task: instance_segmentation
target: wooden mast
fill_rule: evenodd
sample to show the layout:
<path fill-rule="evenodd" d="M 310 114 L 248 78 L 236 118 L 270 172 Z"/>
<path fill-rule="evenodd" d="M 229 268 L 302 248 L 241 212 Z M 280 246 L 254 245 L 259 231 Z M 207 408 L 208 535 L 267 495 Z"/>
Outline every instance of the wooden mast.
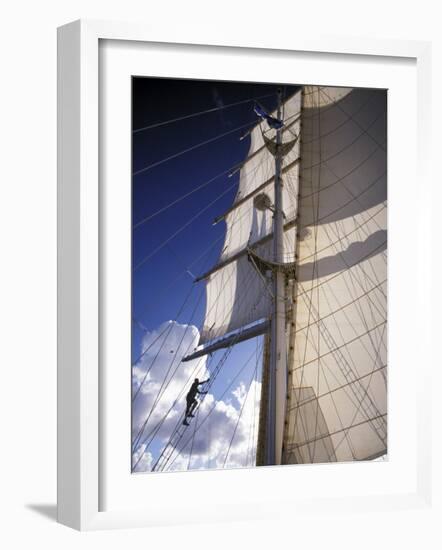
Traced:
<path fill-rule="evenodd" d="M 258 435 L 256 455 L 256 466 L 262 466 L 266 465 L 265 458 L 266 454 L 267 424 L 268 403 L 269 395 L 269 378 L 270 356 L 270 330 L 264 335 L 264 342 L 262 360 L 262 368 L 261 391 L 259 418 Z"/>
<path fill-rule="evenodd" d="M 276 138 L 274 142 L 265 139 L 266 145 L 275 158 L 273 221 L 273 312 L 271 320 L 271 329 L 266 336 L 263 358 L 263 368 L 259 427 L 256 465 L 272 465 L 281 464 L 284 442 L 287 396 L 286 304 L 288 283 L 287 276 L 283 268 L 284 262 L 284 222 L 283 199 L 282 160 L 285 153 L 291 149 L 282 144 L 282 129 L 278 128 L 276 132 Z M 278 120 L 282 120 L 282 111 L 281 90 L 278 90 L 278 103 L 277 116 Z"/>
<path fill-rule="evenodd" d="M 274 279 L 279 275 L 279 281 L 275 282 L 275 296 L 284 297 L 279 302 L 279 307 L 275 304 L 274 318 L 278 315 L 284 317 L 284 322 L 279 322 L 277 338 L 284 339 L 282 349 L 280 340 L 279 348 L 285 351 L 288 359 L 283 365 L 284 372 L 279 371 L 279 387 L 278 396 L 276 400 L 275 391 L 277 383 L 275 363 L 277 346 L 273 344 L 272 340 L 275 336 L 275 323 L 273 323 L 273 330 L 268 331 L 265 336 L 263 355 L 262 380 L 259 424 L 256 459 L 256 466 L 286 463 L 284 452 L 284 442 L 287 441 L 289 425 L 287 420 L 287 416 L 292 400 L 292 393 L 290 389 L 292 385 L 292 373 L 294 361 L 296 301 L 296 276 L 290 282 L 285 274 L 275 272 Z M 282 158 L 276 156 L 275 184 L 282 186 L 282 182 L 280 179 Z M 276 439 L 275 434 L 277 428 L 282 434 L 282 443 L 280 443 L 279 458 L 275 448 Z M 284 259 L 280 250 L 275 256 L 275 260 L 282 264 Z M 302 127 L 302 113 L 304 98 L 304 88 L 301 92 L 301 111 L 300 115 Z M 297 238 L 295 246 L 295 262 L 296 262 L 299 242 Z M 286 330 L 289 331 L 288 348 L 286 351 Z M 281 145 L 281 135 L 277 136 L 277 144 Z M 286 304 L 288 300 L 290 305 L 286 313 Z M 273 461 L 268 459 L 273 451 Z M 282 115 L 279 105 L 278 118 Z M 282 214 L 282 206 L 281 202 L 278 206 Z M 274 449 L 269 454 L 269 445 Z M 276 422 L 280 423 L 279 428 L 275 426 Z M 274 236 L 278 228 L 274 227 Z M 271 392 L 272 385 L 274 390 L 273 396 Z M 298 201 L 299 199 L 300 191 L 298 187 Z M 275 414 L 278 407 L 279 413 Z"/>
<path fill-rule="evenodd" d="M 282 464 L 295 463 L 292 456 L 289 462 L 286 452 L 286 443 L 289 437 L 289 428 L 290 430 L 289 417 L 294 398 L 292 387 L 293 387 L 293 375 L 296 332 L 296 308 L 297 276 L 297 270 L 296 266 L 299 255 L 299 228 L 296 237 L 294 254 L 295 268 L 295 275 L 288 288 L 289 292 L 291 289 L 290 306 L 288 313 L 287 324 L 289 332 L 287 355 L 287 380 L 286 409 L 284 425 L 283 450 L 282 455 Z M 304 86 L 302 86 L 301 91 L 300 117 L 299 140 L 301 145 L 302 139 L 302 117 L 304 106 Z M 301 194 L 301 166 L 300 164 L 298 179 L 297 202 L 297 210 L 296 219 L 298 219 L 299 206 L 299 202 Z M 301 148 L 299 156 L 301 164 Z"/>

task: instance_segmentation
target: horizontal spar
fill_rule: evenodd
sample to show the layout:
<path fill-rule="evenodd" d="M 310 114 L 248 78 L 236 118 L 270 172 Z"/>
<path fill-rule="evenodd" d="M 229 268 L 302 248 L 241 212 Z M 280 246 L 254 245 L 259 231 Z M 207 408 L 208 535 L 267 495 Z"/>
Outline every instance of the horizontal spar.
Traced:
<path fill-rule="evenodd" d="M 274 176 L 273 176 L 260 185 L 250 193 L 235 203 L 234 205 L 221 215 L 216 218 L 213 223 L 214 225 L 225 218 L 228 214 L 235 210 L 238 207 L 243 204 L 264 189 L 274 181 Z M 300 162 L 300 157 L 299 157 L 293 161 L 286 166 L 282 170 L 282 174 L 284 174 L 289 170 L 295 166 Z"/>
<path fill-rule="evenodd" d="M 216 265 L 208 271 L 196 278 L 194 282 L 196 283 L 208 278 L 212 274 L 233 262 L 239 259 L 243 256 L 247 254 L 248 250 L 246 247 L 235 254 L 223 261 Z M 249 248 L 253 250 L 264 244 L 273 238 L 273 232 L 252 244 Z M 288 231 L 290 229 L 295 226 L 297 222 L 296 217 L 294 219 L 286 223 L 283 228 L 284 232 Z"/>
<path fill-rule="evenodd" d="M 226 348 L 230 346 L 252 338 L 266 333 L 270 325 L 268 320 L 247 329 L 231 334 L 216 342 L 183 358 L 182 361 L 184 362 L 192 360 L 209 354 L 220 349 Z"/>

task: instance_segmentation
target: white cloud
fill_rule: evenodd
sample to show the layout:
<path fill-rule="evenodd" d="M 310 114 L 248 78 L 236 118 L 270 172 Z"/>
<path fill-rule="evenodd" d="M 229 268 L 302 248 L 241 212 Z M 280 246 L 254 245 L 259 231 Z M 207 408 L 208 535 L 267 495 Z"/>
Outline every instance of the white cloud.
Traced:
<path fill-rule="evenodd" d="M 133 392 L 140 390 L 133 406 L 133 439 L 137 436 L 149 413 L 150 417 L 145 427 L 140 443 L 150 434 L 158 429 L 155 442 L 159 441 L 161 449 L 168 442 L 171 434 L 185 409 L 185 396 L 194 378 L 204 379 L 209 376 L 206 365 L 206 358 L 182 363 L 182 357 L 193 350 L 197 345 L 199 334 L 196 327 L 169 321 L 160 326 L 157 330 L 147 334 L 142 343 L 142 350 L 148 350 L 133 370 Z M 224 467 L 240 467 L 253 465 L 257 438 L 260 389 L 261 383 L 253 381 L 248 392 L 249 380 L 239 381 L 237 385 L 221 400 L 216 400 L 213 394 L 206 395 L 199 409 L 199 413 L 185 432 L 179 448 L 189 439 L 188 443 L 179 455 L 175 457 L 170 469 L 177 470 L 188 469 L 191 451 L 190 469 L 209 468 L 223 468 L 227 451 L 231 442 L 229 454 Z M 137 464 L 136 471 L 150 471 L 156 458 L 150 449 L 146 452 L 146 444 L 138 448 L 133 464 Z M 139 386 L 148 371 L 144 384 Z M 161 398 L 157 399 L 161 388 L 162 393 Z M 152 406 L 158 400 L 151 415 Z M 231 440 L 236 427 L 235 438 Z M 195 425 L 199 426 L 195 433 Z"/>
<path fill-rule="evenodd" d="M 133 453 L 132 458 L 132 465 L 133 469 L 137 464 L 137 471 L 150 471 L 152 466 L 153 458 L 150 452 L 145 450 L 147 445 L 143 444 Z"/>
<path fill-rule="evenodd" d="M 229 397 L 225 400 L 219 400 L 205 423 L 204 421 L 211 407 L 205 402 L 201 405 L 200 418 L 201 425 L 196 432 L 193 446 L 191 468 L 228 468 L 253 466 L 254 462 L 258 429 L 259 403 L 261 384 L 255 381 L 251 386 L 249 392 L 243 382 L 230 392 Z M 183 455 L 188 456 L 191 450 L 189 445 L 184 450 Z"/>
<path fill-rule="evenodd" d="M 133 404 L 132 417 L 132 434 L 134 440 L 142 428 L 146 418 L 150 415 L 142 435 L 141 442 L 154 430 L 159 428 L 158 437 L 164 438 L 169 436 L 185 404 L 185 396 L 195 376 L 203 378 L 206 374 L 205 359 L 182 363 L 181 359 L 194 348 L 198 340 L 198 332 L 195 327 L 188 325 L 182 325 L 172 321 L 165 322 L 155 331 L 146 334 L 142 343 L 142 350 L 148 350 L 134 368 L 132 377 L 133 395 L 138 392 Z M 152 406 L 156 404 L 151 414 Z M 144 378 L 145 382 L 141 385 Z"/>

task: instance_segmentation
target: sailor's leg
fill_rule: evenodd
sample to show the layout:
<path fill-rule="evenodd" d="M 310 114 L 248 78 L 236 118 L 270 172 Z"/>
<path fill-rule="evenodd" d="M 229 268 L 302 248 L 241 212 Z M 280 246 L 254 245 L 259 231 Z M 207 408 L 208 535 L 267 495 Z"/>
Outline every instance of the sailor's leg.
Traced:
<path fill-rule="evenodd" d="M 195 398 L 192 402 L 190 407 L 188 416 L 193 416 L 193 413 L 198 403 L 196 399 Z"/>
<path fill-rule="evenodd" d="M 191 403 L 187 400 L 186 404 L 185 417 L 184 415 L 183 425 L 187 426 L 189 425 L 187 419 L 190 412 L 190 407 Z"/>

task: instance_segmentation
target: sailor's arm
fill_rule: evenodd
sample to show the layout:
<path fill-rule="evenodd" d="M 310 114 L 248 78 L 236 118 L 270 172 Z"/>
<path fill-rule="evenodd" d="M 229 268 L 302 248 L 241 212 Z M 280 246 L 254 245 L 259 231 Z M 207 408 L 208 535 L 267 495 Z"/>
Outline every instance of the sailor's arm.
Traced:
<path fill-rule="evenodd" d="M 204 395 L 208 393 L 207 391 L 201 391 L 197 390 L 198 394 L 203 395 Z M 199 385 L 202 385 L 206 383 L 210 380 L 210 378 L 206 380 L 199 383 Z"/>

